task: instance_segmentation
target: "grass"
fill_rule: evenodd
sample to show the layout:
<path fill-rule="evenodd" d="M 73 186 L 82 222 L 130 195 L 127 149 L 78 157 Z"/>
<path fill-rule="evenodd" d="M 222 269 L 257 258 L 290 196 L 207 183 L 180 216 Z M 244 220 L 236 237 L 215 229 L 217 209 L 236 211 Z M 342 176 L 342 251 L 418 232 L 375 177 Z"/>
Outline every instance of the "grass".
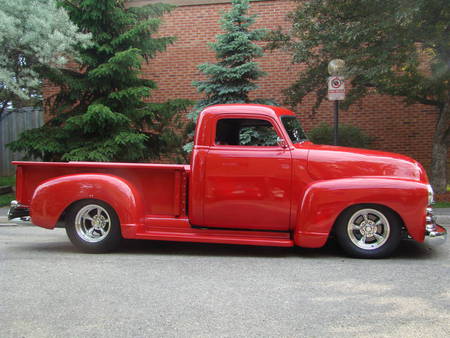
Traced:
<path fill-rule="evenodd" d="M 431 206 L 434 208 L 450 208 L 450 202 L 444 201 L 439 201 L 441 202 L 436 202 Z"/>
<path fill-rule="evenodd" d="M 15 186 L 15 176 L 3 176 L 1 177 L 0 178 L 0 186 Z"/>
<path fill-rule="evenodd" d="M 9 206 L 10 202 L 15 199 L 15 195 L 14 193 L 10 193 L 8 194 L 0 195 L 0 207 L 5 206 Z M 14 175 L 12 176 L 4 176 L 0 177 L 0 186 L 15 186 L 15 177 Z"/>
<path fill-rule="evenodd" d="M 3 194 L 5 195 L 0 195 L 0 207 L 5 206 L 9 206 L 11 201 L 15 199 L 15 194 Z"/>
<path fill-rule="evenodd" d="M 436 202 L 433 204 L 433 208 L 450 208 L 450 201 L 438 201 L 440 202 Z M 448 185 L 447 186 L 447 192 L 450 192 L 450 184 Z"/>

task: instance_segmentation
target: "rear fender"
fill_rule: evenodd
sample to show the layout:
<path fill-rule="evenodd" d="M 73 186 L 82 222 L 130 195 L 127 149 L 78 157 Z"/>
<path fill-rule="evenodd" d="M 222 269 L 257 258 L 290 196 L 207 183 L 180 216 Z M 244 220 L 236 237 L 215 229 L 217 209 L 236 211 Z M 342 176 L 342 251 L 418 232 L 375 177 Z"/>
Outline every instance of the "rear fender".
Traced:
<path fill-rule="evenodd" d="M 391 178 L 349 178 L 314 182 L 307 188 L 298 213 L 294 231 L 294 240 L 296 245 L 306 247 L 320 247 L 324 245 L 333 226 L 341 213 L 350 206 L 361 204 L 376 204 L 388 207 L 398 214 L 404 223 L 410 236 L 420 242 L 424 241 L 426 209 L 428 197 L 427 185 L 416 181 L 403 180 Z"/>
<path fill-rule="evenodd" d="M 74 202 L 85 199 L 95 199 L 100 200 L 110 205 L 116 212 L 120 221 L 124 237 L 128 237 L 127 233 L 132 233 L 136 231 L 136 226 L 143 224 L 143 213 L 141 197 L 137 189 L 131 184 L 125 180 L 116 176 L 105 174 L 75 174 L 50 179 L 44 182 L 37 187 L 33 195 L 31 203 L 31 217 L 33 223 L 42 227 L 50 229 L 54 228 L 58 220 L 64 211 Z"/>

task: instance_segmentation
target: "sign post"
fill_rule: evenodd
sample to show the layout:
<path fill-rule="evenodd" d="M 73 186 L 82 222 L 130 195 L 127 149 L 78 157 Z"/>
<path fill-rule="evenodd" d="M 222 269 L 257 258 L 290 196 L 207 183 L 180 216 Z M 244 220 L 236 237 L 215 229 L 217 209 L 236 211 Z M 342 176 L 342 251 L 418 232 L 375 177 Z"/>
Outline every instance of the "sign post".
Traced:
<path fill-rule="evenodd" d="M 344 78 L 345 77 L 341 76 L 345 67 L 345 61 L 338 59 L 333 59 L 328 65 L 328 71 L 331 76 L 328 79 L 328 98 L 330 101 L 334 101 L 334 145 L 338 145 L 339 133 L 339 101 L 345 99 L 345 85 Z"/>
<path fill-rule="evenodd" d="M 340 76 L 332 76 L 328 78 L 328 98 L 330 101 L 334 101 L 334 145 L 338 145 L 339 133 L 338 129 L 339 123 L 339 101 L 345 99 L 345 85 L 344 78 Z"/>

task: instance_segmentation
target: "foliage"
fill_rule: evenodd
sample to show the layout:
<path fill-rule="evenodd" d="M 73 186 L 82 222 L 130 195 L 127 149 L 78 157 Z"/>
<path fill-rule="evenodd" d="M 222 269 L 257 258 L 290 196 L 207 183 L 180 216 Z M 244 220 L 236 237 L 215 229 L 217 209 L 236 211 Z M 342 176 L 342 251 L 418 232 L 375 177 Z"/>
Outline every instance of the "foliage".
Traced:
<path fill-rule="evenodd" d="M 36 97 L 40 96 L 39 89 L 41 84 L 40 77 L 40 67 L 43 65 L 61 67 L 68 61 L 68 55 L 76 56 L 75 50 L 77 45 L 86 46 L 90 40 L 90 35 L 79 32 L 77 26 L 71 22 L 65 10 L 57 7 L 55 0 L 0 0 L 0 7 L 0 43 L 1 47 L 0 52 L 0 116 L 8 105 L 13 103 L 16 107 L 24 104 L 24 100 L 28 105 L 36 103 Z M 32 98 L 32 102 L 27 101 Z"/>
<path fill-rule="evenodd" d="M 254 23 L 255 17 L 247 14 L 249 9 L 249 0 L 233 0 L 231 10 L 223 15 L 221 21 L 222 29 L 226 32 L 217 36 L 217 41 L 209 45 L 216 52 L 216 58 L 219 60 L 217 64 L 207 63 L 202 64 L 197 68 L 207 76 L 207 81 L 202 81 L 194 82 L 194 86 L 202 93 L 206 95 L 205 99 L 198 101 L 195 107 L 193 119 L 195 120 L 199 111 L 208 106 L 213 104 L 236 103 L 250 103 L 249 92 L 257 88 L 257 85 L 253 82 L 264 75 L 257 64 L 254 59 L 262 56 L 263 52 L 262 48 L 253 42 L 262 40 L 266 32 L 261 29 L 251 30 L 250 27 Z"/>
<path fill-rule="evenodd" d="M 9 205 L 11 201 L 15 199 L 15 194 L 11 193 L 7 193 L 9 194 L 4 194 L 0 195 L 0 207 Z M 0 187 L 3 186 L 15 186 L 15 176 L 4 176 L 0 177 Z"/>
<path fill-rule="evenodd" d="M 339 127 L 339 145 L 341 146 L 357 148 L 370 148 L 370 147 L 374 140 L 374 138 L 366 134 L 358 128 L 350 125 L 341 124 Z M 314 128 L 308 133 L 308 137 L 313 143 L 320 144 L 333 145 L 334 141 L 334 127 L 331 126 L 325 123 L 323 123 L 318 126 Z"/>
<path fill-rule="evenodd" d="M 83 0 L 61 1 L 61 5 L 66 9 L 72 21 L 84 31 L 92 34 L 94 45 L 87 47 L 79 46 L 77 50 L 79 54 L 79 63 L 75 69 L 65 69 L 59 70 L 47 67 L 45 74 L 50 81 L 60 87 L 60 92 L 47 101 L 52 118 L 43 127 L 23 133 L 19 140 L 10 145 L 13 151 L 25 151 L 28 157 L 41 157 L 45 160 L 104 161 L 138 161 L 159 156 L 181 147 L 177 131 L 180 123 L 178 113 L 186 108 L 189 102 L 185 100 L 175 100 L 163 103 L 146 103 L 151 91 L 156 88 L 156 82 L 141 77 L 141 64 L 165 50 L 166 46 L 174 41 L 174 37 L 154 37 L 158 30 L 162 15 L 170 11 L 173 6 L 161 4 L 126 8 L 124 0 L 105 0 L 101 1 Z"/>
<path fill-rule="evenodd" d="M 277 138 L 277 134 L 271 130 L 267 128 L 261 127 L 248 127 L 241 131 L 240 135 L 240 144 L 245 145 L 254 145 L 267 146 L 276 144 Z"/>
<path fill-rule="evenodd" d="M 450 202 L 446 201 L 438 201 L 440 202 L 436 202 L 433 204 L 433 208 L 450 208 Z"/>
<path fill-rule="evenodd" d="M 246 127 L 241 130 L 239 135 L 240 141 L 239 139 L 239 144 L 244 145 L 251 145 L 268 146 L 277 145 L 277 134 L 272 128 L 268 128 L 264 126 L 254 126 L 252 127 Z"/>
<path fill-rule="evenodd" d="M 263 56 L 263 49 L 254 42 L 263 40 L 267 33 L 264 29 L 250 30 L 255 20 L 255 15 L 248 15 L 249 6 L 249 0 L 233 0 L 231 10 L 223 15 L 221 21 L 221 26 L 224 32 L 216 37 L 217 41 L 209 44 L 216 54 L 218 62 L 214 64 L 206 63 L 199 65 L 198 69 L 208 78 L 204 81 L 197 81 L 193 83 L 199 92 L 205 94 L 205 98 L 197 102 L 189 116 L 195 123 L 199 113 L 205 108 L 211 105 L 233 103 L 249 103 L 276 104 L 271 100 L 258 99 L 251 101 L 248 94 L 259 87 L 253 82 L 265 75 L 254 59 Z M 185 151 L 190 152 L 192 148 L 192 142 L 184 146 Z"/>
<path fill-rule="evenodd" d="M 0 186 L 14 186 L 15 184 L 15 176 L 0 176 Z"/>
<path fill-rule="evenodd" d="M 5 206 L 9 206 L 11 201 L 15 199 L 15 194 L 3 194 L 5 195 L 0 195 L 0 207 Z"/>
<path fill-rule="evenodd" d="M 420 103 L 436 107 L 439 112 L 433 143 L 433 161 L 431 171 L 432 183 L 436 191 L 444 191 L 446 186 L 447 154 L 450 141 L 450 66 L 449 62 L 450 48 L 450 7 L 447 0 L 394 0 L 390 1 L 376 0 L 348 0 L 342 1 L 320 0 L 299 1 L 298 7 L 290 16 L 293 22 L 293 29 L 287 36 L 281 33 L 273 34 L 273 47 L 283 45 L 293 52 L 293 62 L 304 64 L 306 69 L 301 72 L 297 80 L 286 92 L 288 104 L 297 105 L 309 92 L 315 92 L 317 96 L 316 108 L 326 94 L 327 63 L 334 58 L 345 59 L 347 66 L 347 76 L 352 84 L 344 104 L 347 106 L 376 89 L 376 92 L 403 97 L 407 103 Z"/>

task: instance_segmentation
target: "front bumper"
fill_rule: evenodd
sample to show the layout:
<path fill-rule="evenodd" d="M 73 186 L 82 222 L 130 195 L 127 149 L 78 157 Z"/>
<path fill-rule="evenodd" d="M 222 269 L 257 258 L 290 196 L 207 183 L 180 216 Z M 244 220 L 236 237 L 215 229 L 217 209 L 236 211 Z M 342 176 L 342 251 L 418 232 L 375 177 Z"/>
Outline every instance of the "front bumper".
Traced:
<path fill-rule="evenodd" d="M 447 239 L 447 230 L 443 227 L 437 224 L 434 217 L 432 213 L 432 209 L 428 207 L 427 212 L 426 220 L 425 235 L 425 243 L 432 245 L 439 245 L 445 243 Z"/>
<path fill-rule="evenodd" d="M 30 221 L 30 212 L 28 207 L 20 204 L 16 201 L 12 201 L 10 205 L 10 208 L 8 214 L 8 220 L 20 221 L 24 221 L 26 222 Z"/>

